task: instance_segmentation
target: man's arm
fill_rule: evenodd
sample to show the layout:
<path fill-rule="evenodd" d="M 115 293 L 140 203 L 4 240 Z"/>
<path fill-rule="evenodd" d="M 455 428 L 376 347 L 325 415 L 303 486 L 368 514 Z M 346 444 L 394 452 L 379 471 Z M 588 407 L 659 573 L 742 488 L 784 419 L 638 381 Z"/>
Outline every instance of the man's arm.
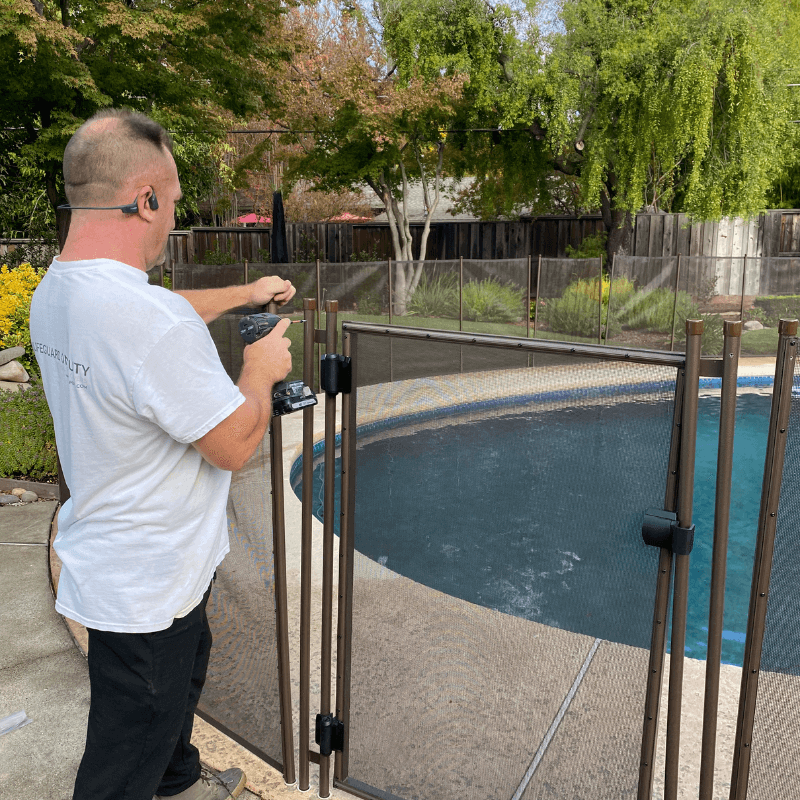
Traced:
<path fill-rule="evenodd" d="M 175 293 L 187 299 L 201 318 L 207 324 L 231 309 L 244 306 L 261 306 L 273 301 L 281 305 L 287 303 L 294 295 L 296 290 L 290 281 L 282 279 L 276 275 L 262 278 L 251 284 L 214 289 L 198 290 L 179 290 Z"/>
<path fill-rule="evenodd" d="M 285 378 L 291 369 L 290 341 L 284 335 L 289 324 L 289 320 L 282 320 L 269 334 L 244 349 L 244 364 L 237 385 L 245 397 L 245 402 L 204 436 L 192 444 L 208 462 L 222 469 L 236 471 L 242 468 L 252 455 L 265 435 L 272 413 L 271 397 L 274 384 Z"/>

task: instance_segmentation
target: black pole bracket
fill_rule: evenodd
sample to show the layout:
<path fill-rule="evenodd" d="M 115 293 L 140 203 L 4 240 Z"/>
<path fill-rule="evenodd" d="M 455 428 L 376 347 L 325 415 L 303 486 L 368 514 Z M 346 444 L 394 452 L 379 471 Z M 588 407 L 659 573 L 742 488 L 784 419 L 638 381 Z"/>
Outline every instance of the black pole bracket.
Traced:
<path fill-rule="evenodd" d="M 342 751 L 344 744 L 344 723 L 331 714 L 323 715 L 318 713 L 316 717 L 315 736 L 315 740 L 319 747 L 321 756 L 330 756 L 333 751 Z"/>
<path fill-rule="evenodd" d="M 670 549 L 674 555 L 689 555 L 693 548 L 695 526 L 693 525 L 689 528 L 683 528 L 679 526 L 676 513 L 655 509 L 649 509 L 645 514 L 642 526 L 642 536 L 645 544 L 656 547 Z"/>
<path fill-rule="evenodd" d="M 352 377 L 352 369 L 351 358 L 339 354 L 331 353 L 322 357 L 320 367 L 320 381 L 321 387 L 327 395 L 334 396 L 340 393 L 347 394 L 351 393 Z"/>

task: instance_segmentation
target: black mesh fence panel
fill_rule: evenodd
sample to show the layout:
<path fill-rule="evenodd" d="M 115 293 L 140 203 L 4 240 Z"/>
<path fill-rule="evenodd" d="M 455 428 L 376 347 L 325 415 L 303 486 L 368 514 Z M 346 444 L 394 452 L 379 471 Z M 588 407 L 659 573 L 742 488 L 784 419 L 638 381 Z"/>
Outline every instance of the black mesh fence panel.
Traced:
<path fill-rule="evenodd" d="M 377 321 L 388 320 L 388 308 L 389 298 L 388 261 L 379 262 L 359 262 L 321 263 L 320 271 L 321 298 L 323 302 L 329 300 L 336 300 L 339 305 L 339 313 L 347 312 L 356 314 L 358 319 L 365 321 Z"/>
<path fill-rule="evenodd" d="M 642 544 L 641 523 L 646 508 L 663 508 L 676 381 L 675 367 L 607 362 L 468 345 L 384 337 L 353 333 L 358 390 L 351 670 L 346 784 L 375 797 L 409 800 L 461 800 L 465 798 L 634 798 L 637 791 L 658 551 Z"/>
<path fill-rule="evenodd" d="M 501 323 L 518 325 L 519 329 L 515 335 L 525 335 L 525 321 L 529 305 L 527 301 L 528 283 L 528 259 L 509 259 L 507 260 L 464 260 L 463 265 L 463 317 L 466 322 L 465 329 L 480 332 L 485 329 L 479 323 Z M 478 323 L 478 327 L 471 324 Z"/>
<path fill-rule="evenodd" d="M 442 261 L 400 261 L 392 263 L 393 324 L 450 330 L 458 330 L 459 310 L 460 261 L 456 260 L 444 260 Z"/>
<path fill-rule="evenodd" d="M 278 642 L 276 626 L 269 447 L 266 438 L 245 467 L 233 474 L 227 509 L 230 551 L 218 568 L 208 606 L 208 615 L 214 642 L 205 685 L 199 707 L 200 713 L 280 770 L 283 764 L 278 671 Z M 242 344 L 239 338 L 238 355 L 240 364 Z"/>
<path fill-rule="evenodd" d="M 570 259 L 544 258 L 533 267 L 537 282 L 534 315 L 537 336 L 560 340 L 578 340 L 598 344 L 603 336 L 604 319 L 601 315 L 599 288 L 601 281 L 601 262 L 600 258 Z"/>
<path fill-rule="evenodd" d="M 797 557 L 799 540 L 797 521 L 800 516 L 800 397 L 793 393 L 785 456 L 770 582 L 751 749 L 747 800 L 790 800 L 800 795 L 800 699 L 800 562 Z M 796 387 L 800 377 L 796 366 L 794 381 Z"/>

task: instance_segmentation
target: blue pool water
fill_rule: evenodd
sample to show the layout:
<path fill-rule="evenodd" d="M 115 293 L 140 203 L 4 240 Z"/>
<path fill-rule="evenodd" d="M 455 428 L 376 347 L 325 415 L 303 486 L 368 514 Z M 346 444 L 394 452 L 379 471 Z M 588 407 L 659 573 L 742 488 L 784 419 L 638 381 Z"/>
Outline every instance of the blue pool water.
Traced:
<path fill-rule="evenodd" d="M 671 404 L 665 400 L 650 403 L 632 402 L 557 411 L 516 413 L 411 433 L 400 429 L 359 445 L 357 460 L 356 548 L 366 556 L 407 577 L 462 599 L 557 627 L 648 648 L 658 552 L 641 544 L 642 509 L 662 507 Z M 770 397 L 748 394 L 738 397 L 722 655 L 723 663 L 742 664 L 770 404 Z M 714 519 L 719 398 L 700 398 L 694 498 L 695 545 L 691 558 L 686 655 L 703 660 L 707 647 L 708 606 Z M 315 467 L 315 515 L 321 519 L 323 464 Z M 299 497 L 301 486 L 296 478 L 292 484 Z"/>

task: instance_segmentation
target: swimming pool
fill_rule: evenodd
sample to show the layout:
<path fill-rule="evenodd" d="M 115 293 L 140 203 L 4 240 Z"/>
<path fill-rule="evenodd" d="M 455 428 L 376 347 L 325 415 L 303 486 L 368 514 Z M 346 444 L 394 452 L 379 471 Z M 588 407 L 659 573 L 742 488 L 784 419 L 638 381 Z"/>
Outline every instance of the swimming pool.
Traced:
<path fill-rule="evenodd" d="M 638 449 L 652 447 L 646 424 L 662 425 L 671 414 L 671 403 L 626 401 L 602 407 L 602 440 L 586 446 L 602 448 L 600 461 L 609 467 L 574 480 L 587 454 L 579 447 L 583 430 L 598 426 L 598 410 L 573 408 L 538 413 L 526 411 L 411 432 L 398 429 L 358 447 L 358 516 L 372 523 L 360 525 L 357 546 L 360 552 L 396 573 L 461 599 L 548 625 L 642 647 L 650 644 L 629 634 L 628 616 L 651 617 L 655 575 L 651 550 L 640 543 L 641 505 L 620 510 L 603 504 L 614 485 L 617 465 Z M 743 652 L 771 397 L 756 393 L 738 396 L 722 656 L 723 663 L 742 665 Z M 694 499 L 695 545 L 691 559 L 686 645 L 686 656 L 703 660 L 706 652 L 718 437 L 719 396 L 700 397 Z M 548 496 L 570 483 L 569 505 L 584 508 L 588 525 L 561 524 L 564 509 L 548 513 Z M 616 513 L 612 527 L 627 531 L 621 541 L 609 545 L 591 526 L 592 509 L 597 509 L 605 524 Z M 598 582 L 611 580 L 619 605 L 609 613 L 606 599 L 593 595 Z M 315 516 L 322 518 L 321 491 L 324 466 L 315 464 Z M 641 492 L 632 486 L 632 494 L 653 507 L 660 505 L 643 485 Z M 300 496 L 299 460 L 292 469 L 294 491 Z M 637 468 L 626 471 L 626 481 L 637 481 Z M 376 508 L 364 507 L 375 497 Z M 641 442 L 631 442 L 632 429 Z"/>

